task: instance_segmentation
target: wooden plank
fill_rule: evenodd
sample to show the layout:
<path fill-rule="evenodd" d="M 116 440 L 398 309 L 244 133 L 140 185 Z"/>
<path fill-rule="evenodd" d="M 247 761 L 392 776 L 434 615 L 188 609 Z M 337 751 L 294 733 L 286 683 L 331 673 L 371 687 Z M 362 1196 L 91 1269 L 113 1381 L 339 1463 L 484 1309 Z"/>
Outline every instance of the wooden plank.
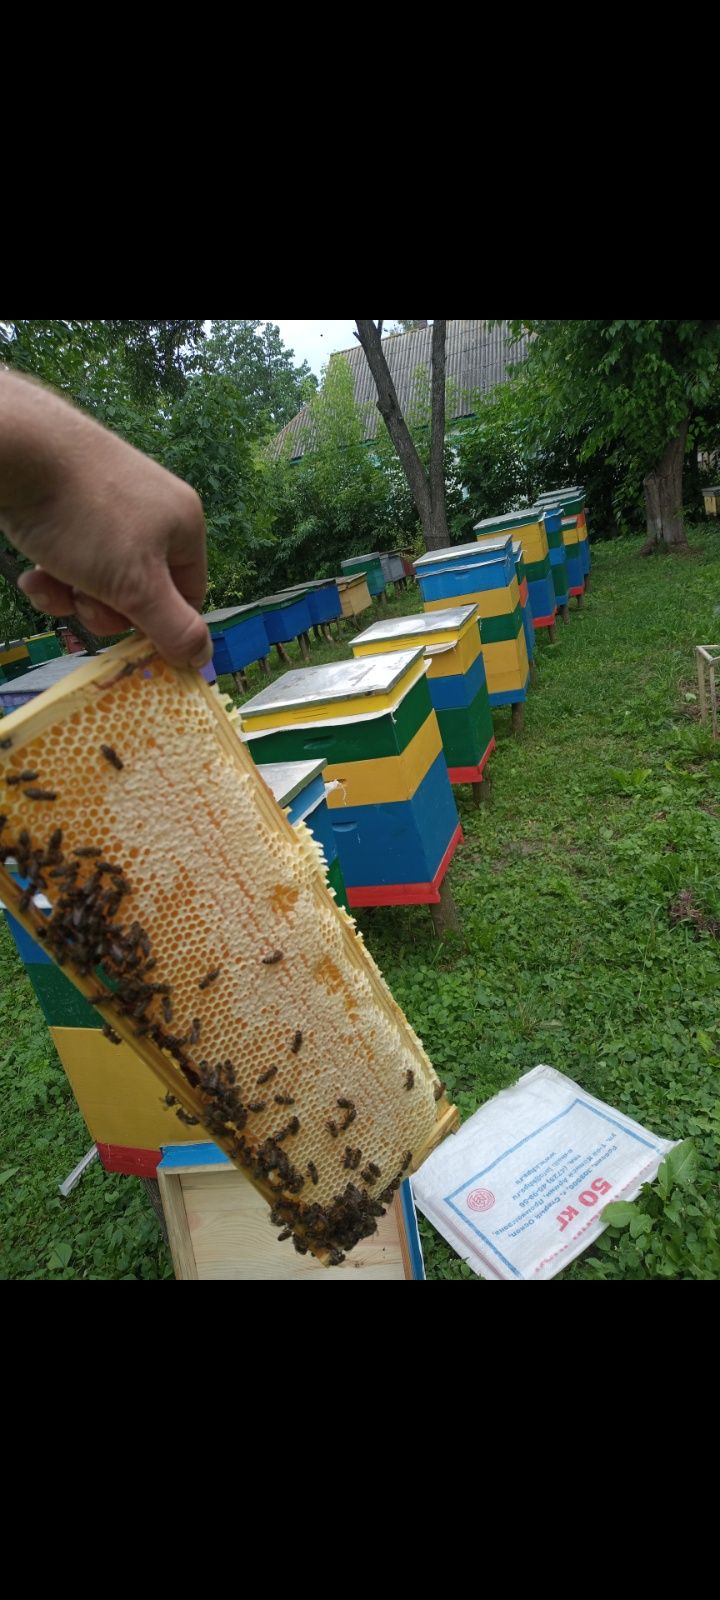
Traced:
<path fill-rule="evenodd" d="M 168 1178 L 159 1168 L 157 1174 L 175 1273 L 177 1279 L 198 1279 L 198 1274 L 185 1205 L 182 1185 L 176 1178 Z M 245 1185 L 249 1192 L 254 1194 L 249 1185 Z M 258 1195 L 259 1204 L 263 1203 Z M 242 1182 L 238 1173 L 238 1180 Z M 267 1212 L 263 1204 L 266 1217 Z"/>
<path fill-rule="evenodd" d="M 384 1218 L 379 1219 L 377 1233 L 357 1245 L 340 1267 L 323 1267 L 312 1255 L 300 1256 L 290 1240 L 278 1242 L 277 1233 L 269 1223 L 267 1208 L 259 1194 L 233 1168 L 194 1167 L 158 1174 L 176 1277 L 210 1281 L 222 1279 L 305 1281 L 361 1278 L 385 1281 L 401 1281 L 412 1275 L 404 1245 L 400 1203 L 397 1197 Z"/>

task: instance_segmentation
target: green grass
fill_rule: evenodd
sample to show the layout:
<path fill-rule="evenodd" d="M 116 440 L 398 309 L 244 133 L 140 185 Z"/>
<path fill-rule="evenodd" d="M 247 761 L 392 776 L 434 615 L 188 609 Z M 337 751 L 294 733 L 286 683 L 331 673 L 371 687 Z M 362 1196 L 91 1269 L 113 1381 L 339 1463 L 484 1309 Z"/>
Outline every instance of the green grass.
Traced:
<path fill-rule="evenodd" d="M 717 1187 L 720 1077 L 719 952 L 718 940 L 692 920 L 672 922 L 670 907 L 686 891 L 698 915 L 720 919 L 720 752 L 697 722 L 692 646 L 720 635 L 720 538 L 703 530 L 693 535 L 694 553 L 688 560 L 638 558 L 639 540 L 595 546 L 592 592 L 552 647 L 542 638 L 538 650 L 540 683 L 527 702 L 525 734 L 511 739 L 508 712 L 497 713 L 492 802 L 476 811 L 465 788 L 457 792 L 466 841 L 450 872 L 462 923 L 462 938 L 438 944 L 425 908 L 376 910 L 358 917 L 369 947 L 464 1115 L 542 1060 L 569 1074 L 588 1090 L 669 1138 L 692 1138 L 695 1156 L 676 1189 L 644 1196 L 629 1227 L 613 1228 L 563 1278 L 720 1277 Z M 0 1274 L 7 1277 L 160 1277 L 171 1273 L 154 1218 L 137 1180 L 110 1177 L 93 1167 L 67 1202 L 59 1199 L 57 1184 L 90 1143 L 8 935 L 0 931 L 0 1085 L 3 1100 L 0 1167 Z M 429 1278 L 473 1276 L 425 1221 L 421 1223 Z M 348 656 L 349 646 L 313 645 L 313 663 Z M 419 609 L 417 590 L 390 606 L 389 615 Z M 253 672 L 252 693 L 266 682 Z"/>

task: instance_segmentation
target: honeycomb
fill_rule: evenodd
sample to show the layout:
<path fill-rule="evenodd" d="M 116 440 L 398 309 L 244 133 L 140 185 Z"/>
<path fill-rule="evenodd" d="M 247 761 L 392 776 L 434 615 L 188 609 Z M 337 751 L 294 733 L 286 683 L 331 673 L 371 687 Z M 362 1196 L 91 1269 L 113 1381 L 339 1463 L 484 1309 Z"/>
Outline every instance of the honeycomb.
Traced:
<path fill-rule="evenodd" d="M 168 1088 L 168 1144 L 173 1140 L 172 1113 L 197 1118 L 271 1201 L 273 1223 L 330 1262 L 371 1231 L 402 1180 L 457 1121 L 421 1044 L 392 998 L 352 921 L 325 887 L 323 855 L 304 824 L 293 829 L 259 776 L 218 696 L 197 674 L 169 668 L 143 641 L 132 640 L 109 651 L 0 723 L 0 872 L 9 904 L 46 939 L 46 948 L 79 987 L 100 1002 L 105 1022 L 152 1066 Z M 47 923 L 1 868 L 10 855 L 51 902 Z"/>

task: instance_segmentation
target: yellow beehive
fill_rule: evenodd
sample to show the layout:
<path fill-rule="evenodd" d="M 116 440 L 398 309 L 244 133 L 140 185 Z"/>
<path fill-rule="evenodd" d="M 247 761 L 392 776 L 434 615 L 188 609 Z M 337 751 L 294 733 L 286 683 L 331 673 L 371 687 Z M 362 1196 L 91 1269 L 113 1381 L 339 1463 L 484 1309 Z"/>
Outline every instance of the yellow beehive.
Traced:
<path fill-rule="evenodd" d="M 3 721 L 0 745 L 1 864 L 10 854 L 45 893 L 53 909 L 46 920 L 0 866 L 2 897 L 88 997 L 96 999 L 113 1030 L 142 1057 L 185 1111 L 200 1121 L 273 1205 L 273 1221 L 292 1228 L 297 1244 L 331 1260 L 373 1229 L 382 1204 L 458 1120 L 419 1041 L 388 991 L 351 920 L 326 890 L 320 852 L 307 829 L 289 824 L 240 741 L 219 697 L 196 673 L 169 668 L 141 640 L 120 643 Z M 169 1111 L 167 1143 L 173 1142 L 173 1119 Z"/>

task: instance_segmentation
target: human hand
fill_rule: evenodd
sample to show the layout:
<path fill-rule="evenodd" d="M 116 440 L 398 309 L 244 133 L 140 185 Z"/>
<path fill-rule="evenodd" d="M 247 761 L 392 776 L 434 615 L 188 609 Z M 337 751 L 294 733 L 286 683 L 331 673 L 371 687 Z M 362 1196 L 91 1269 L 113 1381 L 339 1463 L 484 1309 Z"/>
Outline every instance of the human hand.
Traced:
<path fill-rule="evenodd" d="M 37 610 L 56 617 L 73 613 L 95 634 L 113 634 L 133 626 L 144 632 L 170 664 L 204 666 L 212 657 L 212 644 L 199 612 L 206 590 L 206 534 L 201 502 L 193 490 L 172 474 L 42 388 L 6 372 L 0 374 L 0 524 L 16 547 L 37 563 L 35 569 L 22 575 L 19 585 Z"/>

